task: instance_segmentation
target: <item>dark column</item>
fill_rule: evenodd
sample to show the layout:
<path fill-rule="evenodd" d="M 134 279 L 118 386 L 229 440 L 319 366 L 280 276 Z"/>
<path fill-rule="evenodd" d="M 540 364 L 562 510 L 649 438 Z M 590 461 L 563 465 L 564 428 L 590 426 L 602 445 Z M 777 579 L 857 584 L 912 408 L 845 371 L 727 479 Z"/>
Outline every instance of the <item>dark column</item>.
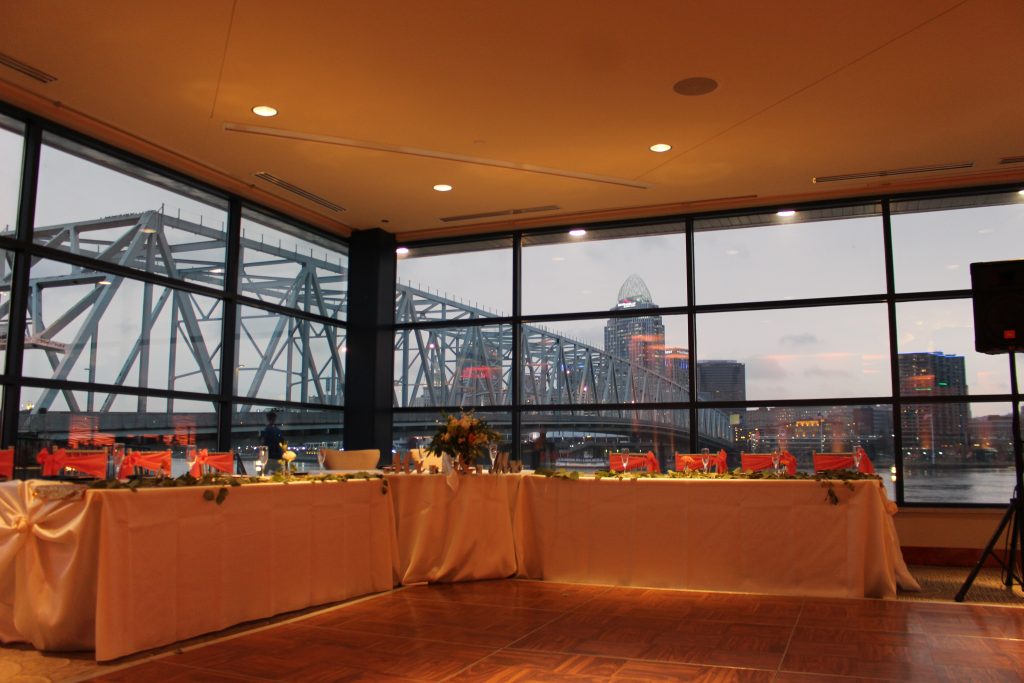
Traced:
<path fill-rule="evenodd" d="M 391 462 L 392 425 L 395 297 L 396 258 L 395 254 L 396 242 L 394 236 L 380 229 L 355 232 L 350 241 L 349 264 L 344 443 L 346 449 L 378 448 L 381 452 L 383 465 Z"/>

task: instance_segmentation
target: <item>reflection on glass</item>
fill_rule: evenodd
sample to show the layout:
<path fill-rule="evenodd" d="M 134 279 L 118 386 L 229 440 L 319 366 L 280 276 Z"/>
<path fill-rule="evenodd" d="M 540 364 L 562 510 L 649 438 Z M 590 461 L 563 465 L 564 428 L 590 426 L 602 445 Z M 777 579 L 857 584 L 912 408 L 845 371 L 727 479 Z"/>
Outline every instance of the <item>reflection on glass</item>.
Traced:
<path fill-rule="evenodd" d="M 582 240 L 563 235 L 524 236 L 522 256 L 522 309 L 524 314 L 564 313 L 629 308 L 640 309 L 654 303 L 661 306 L 680 306 L 686 303 L 685 273 L 686 244 L 682 224 L 658 227 L 663 230 L 674 229 L 677 233 L 606 239 L 601 236 L 615 234 L 604 231 L 591 231 Z"/>
<path fill-rule="evenodd" d="M 346 335 L 344 328 L 280 314 L 251 307 L 244 306 L 239 308 L 239 335 L 236 340 L 238 366 L 235 373 L 235 395 L 250 398 L 263 398 L 333 406 L 343 406 Z"/>
<path fill-rule="evenodd" d="M 1016 480 L 1013 459 L 1011 403 L 909 403 L 902 406 L 902 432 L 905 500 L 909 502 L 1003 504 L 1009 501 Z"/>
<path fill-rule="evenodd" d="M 903 303 L 897 305 L 900 388 L 901 393 L 912 398 L 923 398 L 927 396 L 1005 393 L 1009 391 L 1009 363 L 1006 355 L 981 354 L 974 351 L 974 335 L 972 301 L 968 299 L 947 300 Z"/>
<path fill-rule="evenodd" d="M 0 115 L 0 234 L 10 237 L 15 236 L 18 211 L 18 197 L 21 184 L 20 179 L 24 142 L 21 124 Z"/>
<path fill-rule="evenodd" d="M 226 202 L 212 196 L 47 133 L 41 155 L 33 241 L 52 248 L 165 276 L 219 288 L 224 285 Z"/>
<path fill-rule="evenodd" d="M 56 261 L 38 260 L 32 267 L 30 278 L 31 292 L 25 338 L 24 375 L 33 377 L 179 390 L 216 394 L 220 387 L 219 374 L 222 304 L 219 300 Z M 39 399 L 40 408 L 49 408 L 60 390 L 48 389 Z M 73 407 L 89 411 L 101 407 L 88 404 Z"/>
<path fill-rule="evenodd" d="M 512 328 L 509 324 L 405 330 L 401 329 L 395 331 L 395 363 L 394 367 L 395 405 L 399 407 L 442 406 L 461 406 L 465 407 L 507 405 L 511 402 L 509 381 L 511 369 Z"/>
<path fill-rule="evenodd" d="M 1013 192 L 1001 194 L 893 202 L 892 239 L 896 291 L 933 291 L 971 288 L 969 265 L 974 262 L 1011 260 L 1024 257 L 1024 196 Z"/>
<path fill-rule="evenodd" d="M 123 444 L 127 450 L 156 451 L 170 450 L 172 454 L 172 476 L 178 476 L 186 471 L 185 455 L 189 447 L 216 449 L 217 410 L 215 404 L 208 402 L 103 392 L 61 390 L 48 408 L 43 406 L 48 389 L 35 387 L 21 387 L 21 410 L 18 416 L 18 450 L 31 454 L 29 460 L 34 463 L 36 453 L 43 448 L 93 449 L 106 448 L 113 450 L 116 444 Z"/>
<path fill-rule="evenodd" d="M 241 259 L 238 288 L 240 294 L 333 319 L 345 320 L 347 310 L 348 278 L 348 252 L 346 246 L 293 225 L 247 210 L 243 212 L 240 246 Z"/>
<path fill-rule="evenodd" d="M 457 246 L 415 247 L 398 257 L 396 291 L 396 322 L 400 324 L 419 322 L 458 320 L 506 316 L 512 315 L 512 261 L 511 238 L 499 238 L 480 242 L 461 243 Z"/>
<path fill-rule="evenodd" d="M 791 218 L 770 214 L 745 217 L 730 216 L 697 220 L 695 224 L 695 296 L 697 304 L 706 304 L 874 294 L 885 292 L 884 246 L 880 205 L 800 212 Z"/>
<path fill-rule="evenodd" d="M 271 407 L 249 404 L 237 404 L 232 418 L 231 437 L 232 448 L 240 457 L 248 473 L 253 475 L 261 440 L 261 434 L 267 425 L 267 413 L 273 410 L 276 414 L 276 423 L 280 429 L 290 450 L 295 452 L 297 457 L 292 469 L 300 471 L 311 471 L 317 466 L 319 448 L 343 449 L 344 413 L 338 410 L 297 407 Z M 276 463 L 271 463 L 271 470 L 276 469 Z"/>
<path fill-rule="evenodd" d="M 521 400 L 524 405 L 568 405 L 616 403 L 681 402 L 689 399 L 687 333 L 687 316 L 644 315 L 592 320 L 561 321 L 523 326 L 521 337 L 522 365 Z"/>
<path fill-rule="evenodd" d="M 392 445 L 393 453 L 400 453 L 403 457 L 410 451 L 424 451 L 441 425 L 440 413 L 427 412 L 429 413 L 395 413 L 393 423 L 393 436 Z M 510 453 L 514 459 L 515 450 L 511 441 L 511 412 L 475 410 L 474 415 L 486 421 L 499 435 L 496 453 Z M 481 456 L 481 463 L 487 460 L 487 456 Z"/>
<path fill-rule="evenodd" d="M 662 471 L 674 468 L 674 453 L 689 453 L 689 425 L 688 412 L 683 410 L 589 408 L 570 412 L 554 411 L 525 412 L 522 417 L 522 441 L 519 445 L 519 453 L 525 468 L 548 467 L 573 471 L 590 472 L 609 469 L 612 453 L 654 454 Z M 717 439 L 705 438 L 702 442 L 715 450 L 723 446 L 726 435 L 722 433 Z"/>
<path fill-rule="evenodd" d="M 884 304 L 861 305 L 703 314 L 697 317 L 698 369 L 707 361 L 727 359 L 744 365 L 746 399 L 792 399 L 889 395 L 891 391 L 887 316 Z M 712 394 L 702 385 L 700 398 L 706 400 Z"/>

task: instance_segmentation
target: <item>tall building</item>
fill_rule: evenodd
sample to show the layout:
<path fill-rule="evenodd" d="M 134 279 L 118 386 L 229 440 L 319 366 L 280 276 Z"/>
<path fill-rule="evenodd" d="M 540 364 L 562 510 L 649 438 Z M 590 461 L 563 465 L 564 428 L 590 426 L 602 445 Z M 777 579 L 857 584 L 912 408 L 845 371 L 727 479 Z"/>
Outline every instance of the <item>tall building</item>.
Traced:
<path fill-rule="evenodd" d="M 963 459 L 969 452 L 968 429 L 970 416 L 967 402 L 953 403 L 905 403 L 902 410 L 903 449 L 907 460 L 934 463 Z M 940 352 L 902 353 L 898 357 L 900 392 L 905 400 L 937 396 L 964 395 L 968 393 L 964 357 Z"/>
<path fill-rule="evenodd" d="M 626 359 L 633 363 L 652 371 L 664 374 L 666 366 L 665 351 L 665 328 L 660 315 L 634 317 L 610 318 L 605 327 L 605 350 L 615 356 Z M 655 310 L 659 308 L 653 301 L 650 291 L 640 276 L 633 274 L 628 277 L 620 288 L 617 303 L 611 311 L 650 309 Z"/>
<path fill-rule="evenodd" d="M 732 360 L 707 360 L 697 362 L 698 375 L 697 380 L 699 393 L 702 399 L 716 401 L 746 401 L 745 376 L 745 364 Z"/>

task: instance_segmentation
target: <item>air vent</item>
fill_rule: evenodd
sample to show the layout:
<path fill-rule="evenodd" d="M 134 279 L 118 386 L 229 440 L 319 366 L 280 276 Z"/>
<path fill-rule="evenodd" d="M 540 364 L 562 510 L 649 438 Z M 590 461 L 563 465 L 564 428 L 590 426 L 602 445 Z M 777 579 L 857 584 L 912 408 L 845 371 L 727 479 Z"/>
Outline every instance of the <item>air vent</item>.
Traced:
<path fill-rule="evenodd" d="M 57 77 L 22 62 L 6 54 L 0 53 L 0 64 L 21 73 L 26 76 L 45 84 L 56 81 Z"/>
<path fill-rule="evenodd" d="M 895 169 L 827 176 L 819 176 L 812 178 L 812 183 L 819 183 L 862 179 L 900 175 L 933 172 L 970 168 L 974 166 L 973 162 L 963 162 L 946 164 Z"/>
<path fill-rule="evenodd" d="M 537 212 L 551 211 L 560 209 L 560 207 L 555 205 L 550 205 L 546 206 L 520 208 L 466 215 L 442 217 L 438 220 L 445 222 L 451 222 L 469 220 L 475 220 Z"/>
<path fill-rule="evenodd" d="M 1014 156 L 1002 158 L 999 163 L 1002 164 L 1011 164 L 1024 163 L 1024 155 L 1019 156 Z"/>
<path fill-rule="evenodd" d="M 268 172 L 257 172 L 255 176 L 282 189 L 299 196 L 311 202 L 315 203 L 335 212 L 344 212 L 346 209 L 328 200 L 281 179 Z"/>

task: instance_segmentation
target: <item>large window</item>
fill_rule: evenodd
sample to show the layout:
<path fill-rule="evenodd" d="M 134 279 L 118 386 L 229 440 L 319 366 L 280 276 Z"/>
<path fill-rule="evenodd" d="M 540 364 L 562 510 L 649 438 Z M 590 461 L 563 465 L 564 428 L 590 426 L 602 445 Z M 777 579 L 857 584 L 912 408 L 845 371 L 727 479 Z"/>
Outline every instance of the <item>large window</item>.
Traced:
<path fill-rule="evenodd" d="M 14 236 L 17 217 L 21 170 L 24 142 L 22 124 L 0 115 L 0 235 Z"/>

